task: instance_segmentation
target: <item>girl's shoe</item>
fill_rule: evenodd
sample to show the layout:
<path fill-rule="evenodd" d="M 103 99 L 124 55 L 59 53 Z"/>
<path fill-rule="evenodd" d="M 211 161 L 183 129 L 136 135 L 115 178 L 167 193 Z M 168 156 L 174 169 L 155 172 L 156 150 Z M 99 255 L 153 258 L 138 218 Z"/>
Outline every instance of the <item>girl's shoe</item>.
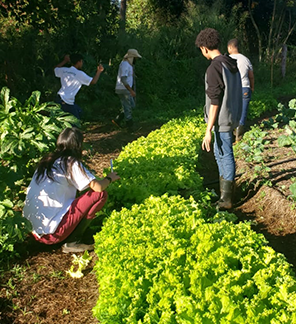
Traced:
<path fill-rule="evenodd" d="M 70 242 L 72 243 L 65 243 L 62 247 L 62 252 L 65 253 L 76 253 L 88 251 L 92 251 L 94 249 L 94 245 L 93 244 L 89 245 L 75 242 Z"/>

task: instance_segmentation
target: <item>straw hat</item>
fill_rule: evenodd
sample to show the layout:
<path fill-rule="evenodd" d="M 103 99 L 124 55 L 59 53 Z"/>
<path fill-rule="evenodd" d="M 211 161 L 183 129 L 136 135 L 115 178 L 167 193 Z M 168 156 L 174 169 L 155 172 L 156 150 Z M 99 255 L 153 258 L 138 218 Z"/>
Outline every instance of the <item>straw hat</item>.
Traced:
<path fill-rule="evenodd" d="M 125 54 L 124 59 L 137 57 L 138 58 L 142 58 L 142 57 L 138 52 L 136 49 L 129 49 L 127 53 Z"/>

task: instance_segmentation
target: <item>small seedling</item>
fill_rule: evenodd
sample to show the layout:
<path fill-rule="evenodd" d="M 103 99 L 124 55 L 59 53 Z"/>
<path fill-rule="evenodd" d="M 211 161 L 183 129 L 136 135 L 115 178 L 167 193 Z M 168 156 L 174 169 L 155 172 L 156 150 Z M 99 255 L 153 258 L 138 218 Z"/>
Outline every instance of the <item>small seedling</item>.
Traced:
<path fill-rule="evenodd" d="M 77 256 L 74 254 L 72 255 L 73 257 L 72 265 L 70 269 L 71 270 L 69 270 L 65 272 L 73 278 L 79 278 L 83 277 L 83 272 L 81 271 L 85 270 L 88 264 L 91 260 L 92 258 L 86 250 L 82 256 Z M 77 270 L 75 272 L 74 270 L 75 266 L 78 266 Z"/>

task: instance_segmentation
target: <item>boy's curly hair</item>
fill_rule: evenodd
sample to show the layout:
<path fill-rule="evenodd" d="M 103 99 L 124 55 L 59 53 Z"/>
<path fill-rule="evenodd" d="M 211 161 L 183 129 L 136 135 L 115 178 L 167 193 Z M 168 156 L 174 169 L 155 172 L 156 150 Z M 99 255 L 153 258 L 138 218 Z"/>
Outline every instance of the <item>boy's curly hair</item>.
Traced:
<path fill-rule="evenodd" d="M 214 50 L 219 48 L 220 42 L 221 44 L 220 37 L 218 31 L 212 28 L 207 28 L 203 30 L 197 35 L 197 37 L 195 43 L 195 44 L 197 47 L 201 47 L 203 46 L 209 49 L 210 50 Z"/>

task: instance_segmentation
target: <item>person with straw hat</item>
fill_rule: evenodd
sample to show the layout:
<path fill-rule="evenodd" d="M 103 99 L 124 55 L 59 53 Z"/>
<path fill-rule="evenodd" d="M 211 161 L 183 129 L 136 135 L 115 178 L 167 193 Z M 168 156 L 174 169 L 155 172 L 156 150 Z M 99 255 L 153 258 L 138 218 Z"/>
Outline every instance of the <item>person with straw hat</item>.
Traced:
<path fill-rule="evenodd" d="M 135 79 L 134 66 L 137 59 L 142 57 L 136 49 L 129 49 L 125 55 L 122 61 L 119 66 L 116 84 L 115 89 L 115 93 L 119 96 L 122 106 L 122 110 L 116 118 L 111 121 L 118 127 L 122 128 L 122 123 L 125 118 L 126 122 L 127 130 L 132 131 L 133 129 L 132 109 L 136 106 L 135 105 L 136 89 L 135 84 Z"/>

